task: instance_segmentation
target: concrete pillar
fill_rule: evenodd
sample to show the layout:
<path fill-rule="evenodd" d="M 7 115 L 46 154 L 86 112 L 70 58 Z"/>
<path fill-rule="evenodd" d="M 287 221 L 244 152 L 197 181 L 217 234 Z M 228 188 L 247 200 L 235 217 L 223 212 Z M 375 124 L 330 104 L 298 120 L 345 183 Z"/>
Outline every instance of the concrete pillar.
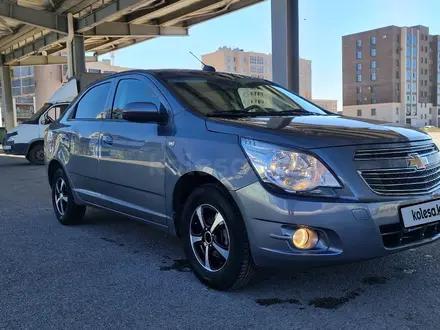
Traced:
<path fill-rule="evenodd" d="M 272 61 L 273 81 L 293 91 L 299 93 L 299 15 L 299 9 L 298 0 L 272 0 L 271 5 L 272 35 Z"/>
<path fill-rule="evenodd" d="M 5 117 L 4 119 L 7 132 L 16 126 L 16 118 L 15 109 L 13 103 L 10 67 L 8 66 L 2 66 L 1 70 L 2 86 L 2 108 L 4 109 Z"/>

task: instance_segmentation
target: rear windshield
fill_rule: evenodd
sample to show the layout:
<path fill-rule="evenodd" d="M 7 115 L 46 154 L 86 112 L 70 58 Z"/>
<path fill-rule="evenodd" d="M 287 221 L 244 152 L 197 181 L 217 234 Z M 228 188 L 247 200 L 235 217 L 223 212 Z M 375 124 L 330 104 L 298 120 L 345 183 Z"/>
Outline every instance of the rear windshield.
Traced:
<path fill-rule="evenodd" d="M 168 77 L 163 79 L 168 86 L 178 97 L 181 101 L 191 108 L 205 115 L 218 114 L 223 112 L 234 113 L 253 112 L 264 113 L 268 115 L 281 115 L 281 112 L 297 111 L 301 111 L 305 114 L 316 115 L 328 115 L 328 112 L 307 101 L 299 96 L 283 88 L 268 81 L 238 76 L 228 75 L 213 75 L 211 76 L 190 76 Z"/>

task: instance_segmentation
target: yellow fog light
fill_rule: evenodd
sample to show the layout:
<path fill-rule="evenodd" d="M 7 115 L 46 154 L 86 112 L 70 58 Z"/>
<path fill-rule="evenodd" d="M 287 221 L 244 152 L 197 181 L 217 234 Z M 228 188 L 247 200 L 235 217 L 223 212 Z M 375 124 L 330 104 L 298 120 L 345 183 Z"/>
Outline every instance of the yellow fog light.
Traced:
<path fill-rule="evenodd" d="M 301 228 L 297 230 L 296 230 L 293 235 L 292 237 L 292 241 L 295 247 L 301 249 L 310 249 L 314 248 L 317 244 L 319 239 L 318 234 L 314 231 L 308 228 Z"/>

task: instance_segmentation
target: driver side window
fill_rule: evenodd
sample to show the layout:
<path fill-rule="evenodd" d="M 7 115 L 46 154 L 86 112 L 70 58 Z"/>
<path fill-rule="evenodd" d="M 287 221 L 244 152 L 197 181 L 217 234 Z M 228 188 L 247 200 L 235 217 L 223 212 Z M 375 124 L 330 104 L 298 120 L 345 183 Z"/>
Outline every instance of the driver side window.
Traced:
<path fill-rule="evenodd" d="M 61 104 L 63 105 L 59 105 L 51 107 L 46 113 L 43 119 L 43 121 L 46 121 L 47 120 L 51 122 L 55 121 L 63 114 L 67 107 L 67 104 Z"/>

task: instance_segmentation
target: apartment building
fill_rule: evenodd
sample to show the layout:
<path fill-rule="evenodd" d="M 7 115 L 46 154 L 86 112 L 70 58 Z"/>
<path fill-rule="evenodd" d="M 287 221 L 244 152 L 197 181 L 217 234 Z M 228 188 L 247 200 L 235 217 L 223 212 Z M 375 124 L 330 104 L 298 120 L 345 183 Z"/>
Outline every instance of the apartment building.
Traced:
<path fill-rule="evenodd" d="M 407 124 L 419 127 L 429 125 L 440 126 L 440 35 L 430 35 L 428 27 L 419 25 L 411 27 L 390 26 L 369 31 L 348 35 L 342 37 L 343 51 L 343 115 L 381 120 L 394 123 Z"/>
<path fill-rule="evenodd" d="M 313 103 L 314 103 L 323 108 L 331 112 L 336 113 L 338 112 L 337 102 L 338 102 L 337 100 L 325 99 L 313 99 Z"/>
<path fill-rule="evenodd" d="M 202 60 L 205 64 L 210 65 L 215 67 L 217 71 L 236 73 L 265 79 L 272 80 L 272 58 L 271 54 L 258 53 L 254 52 L 247 52 L 242 49 L 225 47 L 220 47 L 218 50 L 212 53 L 202 55 Z M 310 60 L 300 59 L 299 67 L 300 71 L 300 95 L 310 100 L 312 99 L 312 75 L 311 62 Z"/>
<path fill-rule="evenodd" d="M 67 82 L 67 65 L 49 65 L 45 66 L 29 66 L 15 67 L 11 68 L 11 81 L 14 107 L 15 105 L 17 123 L 20 123 L 33 115 L 52 95 L 57 89 L 61 87 L 63 83 Z M 111 73 L 120 72 L 129 69 L 111 65 L 110 60 L 103 60 L 99 62 L 90 62 L 86 63 L 86 68 L 88 72 L 103 73 Z M 2 111 L 0 111 L 0 128 L 2 125 Z M 0 96 L 1 95 L 1 81 L 0 83 Z"/>

